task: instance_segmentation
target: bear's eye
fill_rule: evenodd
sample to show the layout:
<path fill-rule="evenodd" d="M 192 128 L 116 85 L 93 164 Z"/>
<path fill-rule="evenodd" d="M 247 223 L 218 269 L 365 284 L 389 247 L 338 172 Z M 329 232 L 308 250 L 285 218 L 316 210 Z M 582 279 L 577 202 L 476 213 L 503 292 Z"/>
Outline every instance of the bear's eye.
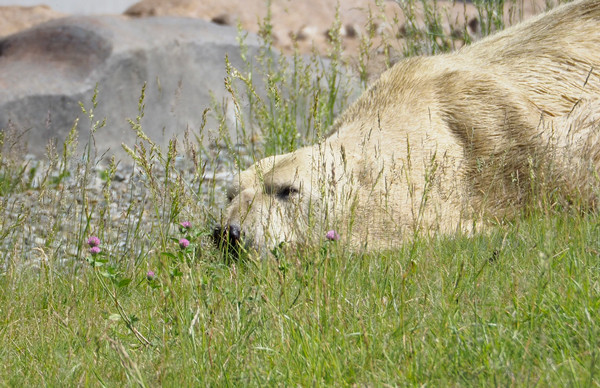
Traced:
<path fill-rule="evenodd" d="M 277 198 L 283 200 L 288 200 L 290 196 L 299 193 L 298 189 L 292 186 L 286 186 L 279 188 L 276 194 Z"/>

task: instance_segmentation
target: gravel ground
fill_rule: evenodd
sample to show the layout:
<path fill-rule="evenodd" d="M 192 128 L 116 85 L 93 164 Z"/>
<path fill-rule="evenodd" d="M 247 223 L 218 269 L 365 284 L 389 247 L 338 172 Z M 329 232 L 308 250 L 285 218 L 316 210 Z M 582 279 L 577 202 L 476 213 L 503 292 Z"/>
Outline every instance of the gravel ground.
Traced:
<path fill-rule="evenodd" d="M 67 176 L 59 182 L 59 168 L 48 168 L 48 161 L 27 157 L 25 176 L 32 176 L 30 187 L 0 197 L 0 209 L 2 216 L 0 231 L 0 269 L 33 267 L 38 268 L 44 261 L 66 265 L 87 256 L 87 247 L 84 243 L 91 234 L 101 237 L 103 250 L 116 260 L 131 260 L 135 266 L 142 255 L 158 248 L 157 235 L 177 236 L 177 224 L 168 222 L 173 200 L 154 194 L 164 192 L 164 169 L 155 163 L 153 169 L 153 179 L 149 179 L 140 166 L 134 166 L 130 163 L 119 163 L 110 186 L 103 177 L 106 166 L 99 165 L 88 170 L 89 177 L 85 178 L 85 168 L 76 161 L 70 163 Z M 225 187 L 231 182 L 236 170 L 233 160 L 223 148 L 212 147 L 202 159 L 201 165 L 211 166 L 200 177 L 190 157 L 177 157 L 171 175 L 170 182 L 179 182 L 184 191 L 180 199 L 181 211 L 176 223 L 189 219 L 195 228 L 209 230 L 219 217 L 220 210 L 226 205 Z M 239 146 L 244 163 L 251 163 L 251 157 Z M 174 192 L 177 186 L 172 184 L 167 191 Z M 208 246 L 210 240 L 206 238 L 201 243 Z M 161 190 L 150 190 L 154 183 Z"/>

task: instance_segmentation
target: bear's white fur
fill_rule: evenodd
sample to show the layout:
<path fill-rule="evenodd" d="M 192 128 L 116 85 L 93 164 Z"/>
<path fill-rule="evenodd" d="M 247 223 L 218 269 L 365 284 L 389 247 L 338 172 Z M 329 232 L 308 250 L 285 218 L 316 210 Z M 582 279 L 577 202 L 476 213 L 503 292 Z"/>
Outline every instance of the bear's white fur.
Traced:
<path fill-rule="evenodd" d="M 599 155 L 597 115 L 600 111 L 600 1 L 584 0 L 568 4 L 450 54 L 406 59 L 384 73 L 337 121 L 330 136 L 320 143 L 288 154 L 265 158 L 240 174 L 230 191 L 231 203 L 226 211 L 224 225 L 240 229 L 244 243 L 259 249 L 270 248 L 282 242 L 310 243 L 323 238 L 327 230 L 333 228 L 354 246 L 378 249 L 396 246 L 417 233 L 446 232 L 469 229 L 483 218 L 501 218 L 520 205 L 535 200 L 533 186 L 565 199 L 579 198 L 587 205 L 593 205 L 597 195 L 596 184 Z"/>

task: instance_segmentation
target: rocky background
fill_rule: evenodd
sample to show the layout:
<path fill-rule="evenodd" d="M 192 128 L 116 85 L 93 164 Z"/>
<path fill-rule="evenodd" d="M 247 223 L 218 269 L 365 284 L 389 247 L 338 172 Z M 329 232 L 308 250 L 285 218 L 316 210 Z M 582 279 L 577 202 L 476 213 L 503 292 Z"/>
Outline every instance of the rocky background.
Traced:
<path fill-rule="evenodd" d="M 147 83 L 145 113 L 142 124 L 149 137 L 163 145 L 173 136 L 181 136 L 187 130 L 200 128 L 204 108 L 211 106 L 211 101 L 226 101 L 224 58 L 226 54 L 234 66 L 241 66 L 238 38 L 238 27 L 250 32 L 246 40 L 250 57 L 256 54 L 260 45 L 258 36 L 271 28 L 274 45 L 285 55 L 295 50 L 308 54 L 315 50 L 326 58 L 331 48 L 330 32 L 339 11 L 341 42 L 348 65 L 355 69 L 361 42 L 368 35 L 373 38 L 373 44 L 367 48 L 375 59 L 369 65 L 370 75 L 375 76 L 384 69 L 386 60 L 394 61 L 401 56 L 403 27 L 407 24 L 400 1 L 343 0 L 338 9 L 336 1 L 308 0 L 272 0 L 270 26 L 263 23 L 268 12 L 265 0 L 144 0 L 129 8 L 123 15 L 77 16 L 64 15 L 43 5 L 32 7 L 0 7 L 0 128 L 15 134 L 26 146 L 27 152 L 39 156 L 45 153 L 48 140 L 55 139 L 60 145 L 78 117 L 80 129 L 89 127 L 89 119 L 82 114 L 79 102 L 90 108 L 96 84 L 99 90 L 98 104 L 93 117 L 107 119 L 107 125 L 96 139 L 99 149 L 121 154 L 121 143 L 132 144 L 136 138 L 126 119 L 134 119 L 138 113 L 138 101 L 143 85 Z M 447 17 L 442 21 L 445 32 L 457 36 L 456 45 L 461 46 L 461 34 L 465 31 L 476 39 L 479 27 L 477 10 L 471 3 L 438 1 L 438 11 Z M 508 7 L 503 15 L 508 24 L 545 9 L 545 0 L 523 0 L 524 12 L 518 14 Z M 386 36 L 396 43 L 384 51 L 381 41 Z M 424 9 L 417 7 L 414 11 L 417 16 L 416 23 L 422 23 Z M 206 133 L 206 143 L 217 137 Z"/>

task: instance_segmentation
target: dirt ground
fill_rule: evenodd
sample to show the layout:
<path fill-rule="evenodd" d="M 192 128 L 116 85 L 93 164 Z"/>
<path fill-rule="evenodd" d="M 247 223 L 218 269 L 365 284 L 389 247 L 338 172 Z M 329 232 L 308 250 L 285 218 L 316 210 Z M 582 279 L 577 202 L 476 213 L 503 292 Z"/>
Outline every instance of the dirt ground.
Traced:
<path fill-rule="evenodd" d="M 326 55 L 331 46 L 329 32 L 336 21 L 336 13 L 339 12 L 340 30 L 344 50 L 348 57 L 357 57 L 362 39 L 370 34 L 373 39 L 372 50 L 382 50 L 381 42 L 384 37 L 389 41 L 400 40 L 407 25 L 406 11 L 413 11 L 416 25 L 423 25 L 424 11 L 420 1 L 416 1 L 417 5 L 413 10 L 406 9 L 405 1 L 347 0 L 340 1 L 328 0 L 271 0 L 271 22 L 275 45 L 284 52 L 288 53 L 294 50 L 294 44 L 303 53 L 308 53 L 315 47 L 319 53 Z M 128 9 L 125 13 L 133 17 L 142 17 L 158 15 L 175 15 L 200 18 L 222 24 L 233 25 L 240 24 L 246 30 L 260 34 L 261 24 L 267 14 L 266 0 L 143 0 Z M 439 0 L 435 11 L 439 16 L 445 34 L 453 34 L 458 37 L 462 35 L 466 24 L 468 34 L 476 38 L 479 33 L 478 29 L 480 16 L 475 6 L 469 2 Z M 546 7 L 546 0 L 515 0 L 506 2 L 504 17 L 505 24 L 510 25 L 543 11 Z M 401 47 L 402 42 L 395 42 L 397 47 Z M 463 42 L 457 41 L 459 47 Z"/>
<path fill-rule="evenodd" d="M 64 16 L 64 14 L 58 12 L 45 5 L 39 5 L 28 7 L 16 6 L 10 6 L 0 7 L 0 38 L 20 31 L 50 20 Z"/>
<path fill-rule="evenodd" d="M 304 54 L 311 53 L 315 48 L 320 55 L 327 55 L 331 49 L 330 32 L 335 25 L 336 16 L 339 12 L 339 30 L 344 54 L 351 64 L 356 61 L 361 50 L 374 58 L 379 58 L 379 66 L 375 60 L 371 71 L 377 73 L 387 60 L 394 61 L 402 56 L 404 34 L 408 26 L 422 26 L 426 14 L 419 0 L 413 9 L 408 9 L 404 0 L 347 0 L 339 1 L 329 0 L 271 0 L 271 31 L 275 46 L 285 53 L 290 53 L 297 49 Z M 142 0 L 131 7 L 124 13 L 130 17 L 146 17 L 168 15 L 199 18 L 221 24 L 235 26 L 239 24 L 243 29 L 259 34 L 267 28 L 264 23 L 268 11 L 266 0 Z M 438 0 L 435 12 L 439 17 L 444 34 L 453 37 L 452 45 L 457 48 L 462 45 L 465 32 L 475 39 L 480 35 L 480 16 L 475 6 L 470 2 Z M 51 9 L 46 5 L 31 7 L 0 7 L 0 37 L 64 15 Z M 547 0 L 515 0 L 506 2 L 503 20 L 510 25 L 545 10 Z M 413 12 L 414 19 L 407 21 L 406 12 Z"/>

